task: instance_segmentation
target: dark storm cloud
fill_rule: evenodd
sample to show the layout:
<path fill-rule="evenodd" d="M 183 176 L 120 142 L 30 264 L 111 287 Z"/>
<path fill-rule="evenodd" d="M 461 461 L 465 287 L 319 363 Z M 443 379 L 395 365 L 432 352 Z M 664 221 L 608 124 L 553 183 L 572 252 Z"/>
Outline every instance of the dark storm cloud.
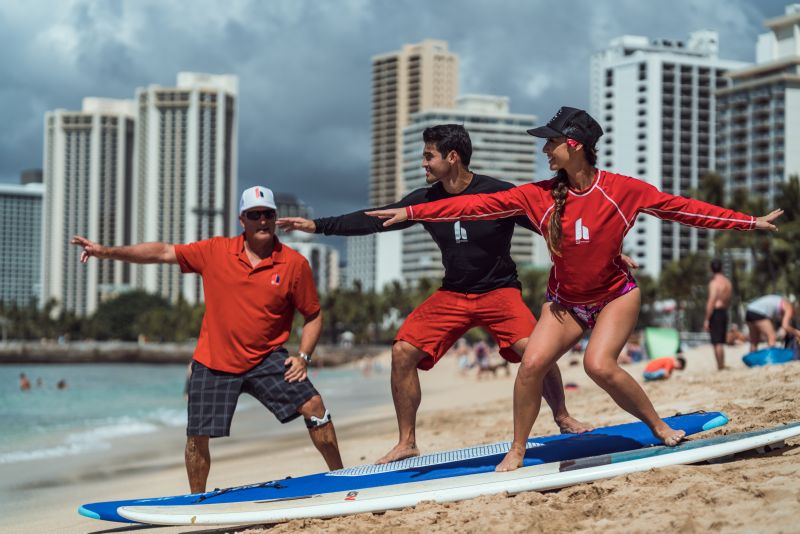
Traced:
<path fill-rule="evenodd" d="M 756 36 L 764 31 L 763 19 L 783 14 L 783 2 L 675 0 L 669 3 L 632 1 L 575 1 L 556 8 L 552 2 L 418 1 L 261 1 L 215 2 L 209 0 L 188 2 L 30 2 L 0 7 L 0 46 L 7 52 L 1 58 L 0 113 L 5 127 L 0 136 L 0 181 L 15 182 L 21 169 L 41 166 L 43 112 L 57 108 L 78 109 L 84 96 L 133 98 L 135 88 L 151 84 L 174 85 L 177 71 L 231 73 L 240 77 L 239 178 L 241 188 L 258 183 L 299 195 L 322 216 L 359 208 L 366 203 L 370 156 L 370 57 L 427 38 L 444 39 L 461 58 L 461 92 L 509 95 L 513 112 L 537 114 L 544 122 L 562 103 L 588 107 L 589 60 L 592 53 L 623 33 L 684 40 L 693 30 L 710 29 L 720 32 L 721 58 L 752 61 Z"/>

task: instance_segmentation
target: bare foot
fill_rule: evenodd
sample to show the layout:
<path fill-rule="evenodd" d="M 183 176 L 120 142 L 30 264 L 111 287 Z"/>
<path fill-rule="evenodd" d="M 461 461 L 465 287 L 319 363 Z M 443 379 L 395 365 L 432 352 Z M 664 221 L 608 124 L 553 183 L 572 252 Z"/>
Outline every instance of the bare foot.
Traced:
<path fill-rule="evenodd" d="M 420 452 L 415 444 L 408 445 L 399 443 L 387 453 L 387 454 L 380 458 L 374 463 L 378 465 L 385 464 L 413 457 L 419 456 Z"/>
<path fill-rule="evenodd" d="M 590 424 L 581 422 L 571 416 L 566 416 L 555 421 L 558 426 L 561 433 L 564 434 L 579 434 L 593 430 L 595 428 Z"/>
<path fill-rule="evenodd" d="M 509 451 L 501 462 L 501 463 L 497 465 L 495 471 L 500 472 L 512 471 L 522 466 L 525 453 L 525 447 L 520 447 L 512 445 Z"/>
<path fill-rule="evenodd" d="M 681 430 L 675 430 L 663 423 L 663 427 L 661 427 L 656 431 L 654 433 L 664 444 L 670 447 L 673 447 L 679 444 L 685 438 L 685 431 Z"/>

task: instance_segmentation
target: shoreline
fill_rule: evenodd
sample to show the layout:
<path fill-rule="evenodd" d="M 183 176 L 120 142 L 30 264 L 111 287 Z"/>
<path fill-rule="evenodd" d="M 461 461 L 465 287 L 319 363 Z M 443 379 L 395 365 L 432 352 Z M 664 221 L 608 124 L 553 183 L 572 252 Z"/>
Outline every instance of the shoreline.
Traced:
<path fill-rule="evenodd" d="M 110 363 L 187 364 L 192 358 L 196 344 L 195 340 L 187 343 L 144 343 L 121 341 L 73 341 L 60 343 L 53 341 L 42 342 L 22 341 L 11 341 L 0 344 L 0 365 Z M 373 356 L 387 350 L 388 346 L 378 345 L 361 345 L 345 348 L 334 345 L 318 344 L 311 368 L 333 367 L 351 363 L 364 357 Z M 293 344 L 286 344 L 287 349 L 291 352 L 297 348 Z"/>

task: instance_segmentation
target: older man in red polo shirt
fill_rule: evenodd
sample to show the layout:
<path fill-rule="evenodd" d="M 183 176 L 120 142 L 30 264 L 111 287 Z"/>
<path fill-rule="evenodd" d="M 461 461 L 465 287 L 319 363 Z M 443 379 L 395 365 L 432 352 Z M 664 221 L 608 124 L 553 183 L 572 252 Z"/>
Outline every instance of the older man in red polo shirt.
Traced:
<path fill-rule="evenodd" d="M 196 273 L 202 276 L 206 309 L 195 352 L 188 392 L 188 419 L 185 459 L 191 492 L 204 492 L 210 467 L 209 437 L 228 436 L 238 396 L 244 391 L 255 397 L 283 423 L 303 415 L 312 441 L 331 470 L 342 468 L 334 427 L 320 395 L 307 378 L 307 366 L 321 333 L 322 321 L 320 307 L 309 264 L 300 254 L 281 243 L 275 235 L 276 208 L 272 191 L 264 187 L 252 187 L 242 194 L 239 219 L 245 233 L 233 238 L 219 237 L 183 245 L 148 243 L 119 247 L 102 246 L 80 236 L 73 237 L 70 243 L 83 247 L 81 260 L 84 264 L 92 257 L 138 263 L 170 263 L 179 265 L 183 273 Z M 288 340 L 295 309 L 305 317 L 298 354 L 290 357 L 282 345 Z"/>

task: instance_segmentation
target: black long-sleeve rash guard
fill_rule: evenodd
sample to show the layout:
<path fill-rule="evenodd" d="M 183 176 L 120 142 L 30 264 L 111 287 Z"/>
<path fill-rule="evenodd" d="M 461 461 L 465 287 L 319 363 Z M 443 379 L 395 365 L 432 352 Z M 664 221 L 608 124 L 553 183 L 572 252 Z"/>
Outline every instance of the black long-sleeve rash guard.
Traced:
<path fill-rule="evenodd" d="M 511 240 L 516 223 L 536 233 L 536 229 L 526 216 L 488 221 L 462 221 L 435 223 L 421 222 L 440 248 L 445 272 L 442 282 L 442 289 L 463 293 L 485 293 L 494 289 L 511 287 L 522 288 L 517 276 L 516 266 L 510 255 Z M 417 223 L 410 221 L 383 228 L 383 220 L 367 216 L 363 210 L 339 216 L 315 219 L 316 232 L 328 235 L 355 236 L 403 229 Z M 487 176 L 475 174 L 467 188 L 458 195 L 449 194 L 440 183 L 413 191 L 399 201 L 378 209 L 402 207 L 462 195 L 496 192 L 513 188 L 513 184 Z"/>

